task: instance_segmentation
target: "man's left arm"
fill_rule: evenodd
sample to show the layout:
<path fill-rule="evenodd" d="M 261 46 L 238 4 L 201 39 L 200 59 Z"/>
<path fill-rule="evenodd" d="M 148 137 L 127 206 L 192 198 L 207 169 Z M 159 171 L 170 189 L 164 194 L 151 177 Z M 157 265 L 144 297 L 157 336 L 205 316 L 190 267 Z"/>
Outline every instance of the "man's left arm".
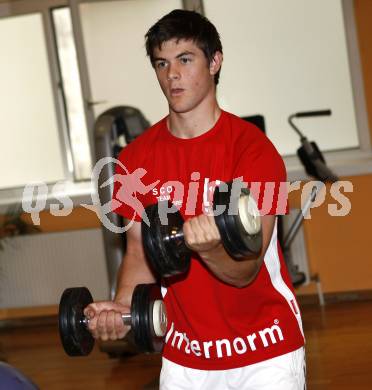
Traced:
<path fill-rule="evenodd" d="M 187 220 L 183 228 L 186 244 L 193 250 L 199 253 L 201 259 L 218 278 L 227 283 L 240 288 L 248 285 L 255 279 L 263 263 L 265 254 L 272 238 L 277 214 L 282 212 L 283 207 L 278 207 L 283 201 L 287 204 L 287 194 L 281 193 L 281 184 L 286 181 L 286 171 L 284 162 L 274 146 L 262 132 L 251 125 L 246 130 L 247 139 L 242 139 L 239 145 L 244 145 L 240 151 L 235 153 L 236 161 L 232 177 L 237 178 L 242 178 L 244 182 L 251 184 L 250 190 L 255 199 L 261 214 L 261 220 L 263 240 L 260 255 L 240 260 L 231 258 L 222 245 L 219 233 L 213 217 L 203 214 Z M 266 184 L 270 184 L 272 191 L 266 191 Z M 280 193 L 286 195 L 281 200 Z M 264 202 L 270 199 L 270 203 Z"/>
<path fill-rule="evenodd" d="M 199 254 L 201 259 L 208 267 L 217 278 L 228 284 L 241 288 L 246 286 L 252 282 L 258 273 L 263 262 L 266 251 L 270 243 L 274 228 L 276 215 L 267 215 L 261 216 L 262 232 L 263 238 L 262 249 L 258 256 L 240 260 L 236 260 L 229 256 L 222 245 L 219 233 L 213 217 L 204 214 L 185 221 L 183 228 L 186 243 L 190 248 Z"/>

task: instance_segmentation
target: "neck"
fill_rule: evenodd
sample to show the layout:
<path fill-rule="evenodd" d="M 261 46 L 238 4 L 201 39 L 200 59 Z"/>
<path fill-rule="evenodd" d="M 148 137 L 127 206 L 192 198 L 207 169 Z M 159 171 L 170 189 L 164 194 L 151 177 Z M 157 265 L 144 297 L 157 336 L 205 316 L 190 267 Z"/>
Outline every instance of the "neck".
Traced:
<path fill-rule="evenodd" d="M 197 137 L 209 131 L 216 123 L 221 113 L 221 110 L 215 98 L 209 102 L 203 102 L 192 110 L 184 113 L 178 113 L 170 109 L 169 116 L 167 120 L 168 128 L 173 135 L 179 138 L 184 138 L 184 139 Z"/>

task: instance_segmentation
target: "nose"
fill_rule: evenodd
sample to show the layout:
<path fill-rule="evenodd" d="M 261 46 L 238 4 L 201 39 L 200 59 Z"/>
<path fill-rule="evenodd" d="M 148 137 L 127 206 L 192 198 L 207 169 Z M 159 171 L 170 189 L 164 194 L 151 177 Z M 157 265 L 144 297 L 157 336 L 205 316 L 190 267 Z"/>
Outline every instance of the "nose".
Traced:
<path fill-rule="evenodd" d="M 173 63 L 174 64 L 169 64 L 167 78 L 170 81 L 175 80 L 179 80 L 180 76 L 180 72 L 178 67 L 177 64 Z"/>

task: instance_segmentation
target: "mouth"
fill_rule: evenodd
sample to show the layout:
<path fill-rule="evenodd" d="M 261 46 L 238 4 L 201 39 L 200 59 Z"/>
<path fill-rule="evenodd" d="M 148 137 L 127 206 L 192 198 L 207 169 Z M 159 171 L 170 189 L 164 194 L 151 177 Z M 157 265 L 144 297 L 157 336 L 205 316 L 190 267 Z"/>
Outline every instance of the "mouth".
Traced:
<path fill-rule="evenodd" d="M 171 91 L 171 96 L 177 96 L 181 95 L 184 91 L 184 89 L 180 88 L 171 88 L 170 93 Z"/>

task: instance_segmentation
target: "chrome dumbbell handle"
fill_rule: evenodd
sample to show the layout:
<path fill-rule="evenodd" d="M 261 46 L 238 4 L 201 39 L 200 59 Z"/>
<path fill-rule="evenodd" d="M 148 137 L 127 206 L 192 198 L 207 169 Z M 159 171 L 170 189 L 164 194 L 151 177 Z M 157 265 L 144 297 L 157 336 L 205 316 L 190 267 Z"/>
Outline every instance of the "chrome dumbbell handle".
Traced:
<path fill-rule="evenodd" d="M 127 314 L 122 314 L 121 316 L 123 320 L 124 325 L 131 326 L 131 314 L 127 313 L 129 314 L 125 313 Z M 85 315 L 80 322 L 87 326 L 88 326 L 90 320 Z"/>

